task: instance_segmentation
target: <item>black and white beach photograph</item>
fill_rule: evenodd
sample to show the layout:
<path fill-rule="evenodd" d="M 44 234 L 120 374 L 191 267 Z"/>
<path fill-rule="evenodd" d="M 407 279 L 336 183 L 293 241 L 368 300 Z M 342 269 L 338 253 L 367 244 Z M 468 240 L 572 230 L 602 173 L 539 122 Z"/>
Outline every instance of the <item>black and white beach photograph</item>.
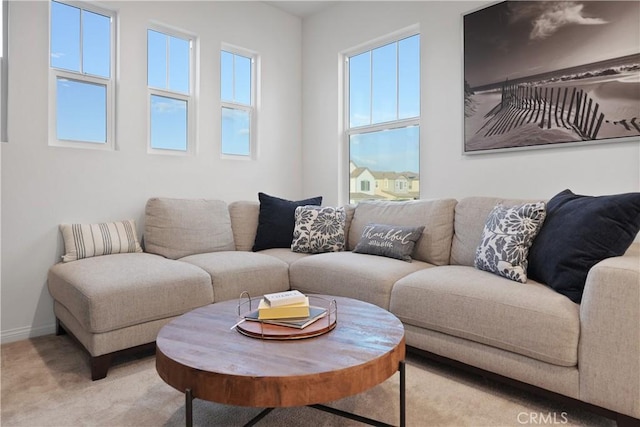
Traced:
<path fill-rule="evenodd" d="M 558 146 L 575 143 L 624 142 L 640 135 L 640 1 L 504 1 L 463 15 L 464 49 L 464 153 L 472 153 L 519 147 Z"/>

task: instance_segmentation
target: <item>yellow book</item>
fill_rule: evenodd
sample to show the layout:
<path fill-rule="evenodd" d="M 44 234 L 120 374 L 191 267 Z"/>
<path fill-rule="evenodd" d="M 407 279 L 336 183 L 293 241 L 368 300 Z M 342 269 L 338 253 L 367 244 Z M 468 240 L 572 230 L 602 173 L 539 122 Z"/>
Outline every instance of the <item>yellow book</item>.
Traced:
<path fill-rule="evenodd" d="M 258 309 L 258 317 L 260 320 L 267 319 L 276 319 L 295 318 L 308 317 L 310 314 L 308 297 L 305 297 L 305 301 L 300 303 L 279 306 L 277 307 L 271 307 L 263 298 L 260 302 Z"/>

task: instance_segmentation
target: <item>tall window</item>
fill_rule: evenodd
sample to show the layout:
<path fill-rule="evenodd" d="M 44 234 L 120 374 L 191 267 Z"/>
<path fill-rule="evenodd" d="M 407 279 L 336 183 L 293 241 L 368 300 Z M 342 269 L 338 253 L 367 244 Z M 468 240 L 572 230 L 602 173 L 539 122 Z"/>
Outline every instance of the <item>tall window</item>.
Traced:
<path fill-rule="evenodd" d="M 221 52 L 221 84 L 221 154 L 226 155 L 251 157 L 254 143 L 255 89 L 255 80 L 256 56 L 247 52 L 225 47 Z"/>
<path fill-rule="evenodd" d="M 156 28 L 147 30 L 147 40 L 148 56 L 147 60 L 148 74 L 149 109 L 150 113 L 149 122 L 149 146 L 152 152 L 165 152 L 169 150 L 175 152 L 187 152 L 193 144 L 194 113 L 192 73 L 193 75 L 193 37 L 171 31 Z"/>
<path fill-rule="evenodd" d="M 52 0 L 50 4 L 50 96 L 50 144 L 66 146 L 90 146 L 96 148 L 112 148 L 114 133 L 114 93 L 115 47 L 114 12 L 98 8 L 89 4 L 73 2 L 73 5 Z"/>
<path fill-rule="evenodd" d="M 346 139 L 349 149 L 350 171 L 350 201 L 355 202 L 368 198 L 395 200 L 420 197 L 418 191 L 400 193 L 378 182 L 399 179 L 409 175 L 415 180 L 419 181 L 419 131 L 420 109 L 420 34 L 400 37 L 390 42 L 346 55 L 345 74 Z M 376 178 L 375 195 L 365 194 L 357 186 L 358 176 L 367 170 Z M 416 181 L 414 188 L 419 188 Z M 393 189 L 400 187 L 394 184 Z"/>

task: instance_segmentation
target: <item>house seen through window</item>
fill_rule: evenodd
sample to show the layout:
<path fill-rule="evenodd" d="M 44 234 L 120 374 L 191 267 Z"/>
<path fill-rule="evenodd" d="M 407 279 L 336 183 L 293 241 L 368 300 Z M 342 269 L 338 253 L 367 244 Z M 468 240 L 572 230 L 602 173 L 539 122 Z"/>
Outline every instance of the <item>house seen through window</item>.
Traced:
<path fill-rule="evenodd" d="M 419 33 L 346 56 L 345 77 L 345 95 L 347 115 L 346 136 L 349 151 L 350 203 L 366 199 L 378 199 L 399 200 L 419 198 L 419 130 L 420 108 L 420 38 Z"/>
<path fill-rule="evenodd" d="M 80 143 L 110 146 L 113 138 L 113 93 L 114 47 L 113 13 L 80 3 L 68 4 L 52 0 L 50 8 L 50 86 L 53 102 L 50 108 L 50 141 L 55 145 L 65 145 L 69 143 Z"/>

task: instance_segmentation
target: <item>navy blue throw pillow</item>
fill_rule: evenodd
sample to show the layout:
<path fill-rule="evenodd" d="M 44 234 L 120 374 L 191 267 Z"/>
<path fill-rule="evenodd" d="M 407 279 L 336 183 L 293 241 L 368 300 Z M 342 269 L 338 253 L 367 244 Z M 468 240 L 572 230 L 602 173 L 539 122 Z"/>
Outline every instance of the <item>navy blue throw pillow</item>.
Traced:
<path fill-rule="evenodd" d="M 259 213 L 259 220 L 256 237 L 254 242 L 253 251 L 258 251 L 273 248 L 290 248 L 292 243 L 295 223 L 295 211 L 298 206 L 313 205 L 319 206 L 322 202 L 322 196 L 296 201 L 291 201 L 271 196 L 260 192 L 258 196 L 260 202 Z"/>
<path fill-rule="evenodd" d="M 632 243 L 640 229 L 640 193 L 630 193 L 602 196 L 590 196 L 576 195 L 569 190 L 565 190 L 553 197 L 547 204 L 547 216 L 541 229 L 530 248 L 528 274 L 530 278 L 546 284 L 558 292 L 570 298 L 573 302 L 580 303 L 589 269 L 605 258 L 623 255 Z"/>

